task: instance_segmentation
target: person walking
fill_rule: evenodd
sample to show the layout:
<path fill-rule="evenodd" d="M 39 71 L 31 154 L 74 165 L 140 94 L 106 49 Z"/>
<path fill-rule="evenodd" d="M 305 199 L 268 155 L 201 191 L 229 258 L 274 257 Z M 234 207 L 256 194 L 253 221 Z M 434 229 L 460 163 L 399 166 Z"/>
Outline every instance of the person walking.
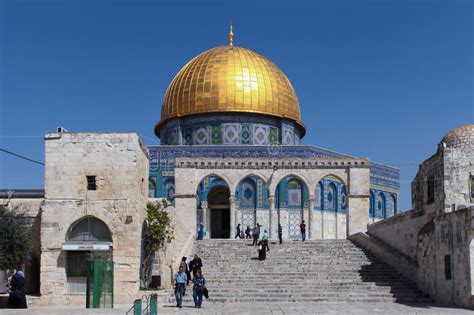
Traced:
<path fill-rule="evenodd" d="M 193 275 L 193 277 L 195 277 L 198 270 L 202 270 L 201 269 L 203 265 L 201 258 L 200 259 L 196 253 L 193 260 L 191 260 L 190 265 L 190 270 L 192 271 Z"/>
<path fill-rule="evenodd" d="M 258 254 L 258 258 L 261 262 L 262 261 L 266 259 L 266 251 L 262 240 L 261 239 L 258 243 L 258 248 L 257 246 Z"/>
<path fill-rule="evenodd" d="M 257 223 L 254 229 L 254 245 L 258 246 L 258 241 L 260 237 L 260 227 L 259 223 Z"/>
<path fill-rule="evenodd" d="M 198 240 L 203 240 L 204 230 L 204 226 L 202 221 L 199 225 L 198 230 Z"/>
<path fill-rule="evenodd" d="M 240 235 L 241 230 L 240 226 L 242 225 L 239 223 L 236 228 L 236 234 L 234 238 L 240 237 L 238 238 L 240 239 L 241 237 L 241 233 Z"/>
<path fill-rule="evenodd" d="M 300 225 L 300 228 L 302 240 L 304 242 L 306 238 L 306 225 L 304 219 Z"/>
<path fill-rule="evenodd" d="M 182 257 L 181 264 L 180 262 L 180 267 L 183 267 L 183 269 L 187 277 L 186 285 L 189 285 L 190 277 L 189 266 L 186 260 L 188 259 L 186 257 Z M 184 287 L 183 293 L 183 297 L 184 295 L 185 297 L 186 287 Z"/>
<path fill-rule="evenodd" d="M 179 266 L 179 270 L 175 275 L 175 284 L 174 284 L 176 303 L 177 301 L 177 307 L 182 308 L 183 298 L 185 288 L 187 280 L 187 277 L 182 264 Z"/>
<path fill-rule="evenodd" d="M 193 279 L 193 297 L 195 306 L 193 307 L 197 308 L 201 308 L 203 299 L 204 288 L 206 287 L 206 281 L 204 277 L 202 276 L 202 272 L 203 271 L 199 270 L 196 272 L 196 276 Z"/>
<path fill-rule="evenodd" d="M 267 249 L 265 250 L 269 251 L 268 241 L 269 237 L 268 231 L 266 230 L 264 230 L 264 232 L 262 236 L 263 246 L 264 244 L 264 250 Z"/>
<path fill-rule="evenodd" d="M 189 285 L 191 280 L 191 272 L 190 265 L 189 267 L 190 262 L 189 258 L 186 256 L 182 258 L 182 262 L 183 260 L 185 264 L 185 272 L 187 276 L 188 280 L 187 281 L 187 285 Z"/>
<path fill-rule="evenodd" d="M 282 244 L 282 227 L 280 223 L 278 225 L 278 233 L 279 243 Z"/>
<path fill-rule="evenodd" d="M 251 237 L 251 231 L 250 226 L 247 226 L 246 230 L 245 231 L 246 239 L 250 239 Z"/>

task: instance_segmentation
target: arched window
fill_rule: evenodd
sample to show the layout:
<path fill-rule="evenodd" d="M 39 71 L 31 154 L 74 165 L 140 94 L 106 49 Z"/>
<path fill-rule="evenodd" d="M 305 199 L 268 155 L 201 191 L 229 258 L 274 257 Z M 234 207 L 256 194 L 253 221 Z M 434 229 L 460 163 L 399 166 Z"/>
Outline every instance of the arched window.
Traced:
<path fill-rule="evenodd" d="M 96 241 L 103 242 L 111 242 L 112 240 L 111 234 L 106 224 L 102 221 L 94 217 L 85 217 L 77 223 L 72 226 L 68 234 L 68 241 L 92 242 Z"/>
<path fill-rule="evenodd" d="M 373 218 L 374 216 L 375 218 L 375 197 L 373 192 L 371 190 L 370 195 L 370 203 L 369 216 Z"/>
<path fill-rule="evenodd" d="M 332 183 L 330 183 L 327 187 L 327 194 L 326 199 L 327 197 L 326 203 L 327 207 L 326 208 L 330 210 L 336 210 L 337 204 L 337 193 L 336 186 Z"/>
<path fill-rule="evenodd" d="M 376 209 L 375 213 L 376 217 L 381 218 L 385 218 L 386 216 L 386 202 L 384 194 L 381 191 L 377 196 L 376 205 Z"/>
<path fill-rule="evenodd" d="M 394 195 L 390 195 L 387 206 L 387 217 L 390 217 L 396 214 L 396 199 Z"/>
<path fill-rule="evenodd" d="M 155 182 L 153 178 L 150 178 L 149 180 L 148 193 L 148 197 L 151 198 L 155 198 L 156 194 L 156 186 Z"/>
<path fill-rule="evenodd" d="M 321 209 L 323 208 L 323 199 L 324 201 L 323 192 L 323 187 L 321 182 L 320 182 L 316 185 L 315 194 L 315 204 L 316 208 Z"/>
<path fill-rule="evenodd" d="M 165 190 L 165 196 L 168 201 L 173 202 L 174 200 L 175 188 L 174 181 L 175 180 L 171 179 L 167 181 L 166 182 L 164 186 Z"/>
<path fill-rule="evenodd" d="M 256 186 L 253 180 L 249 178 L 247 178 L 241 182 L 240 193 L 240 207 L 243 208 L 253 209 L 256 208 Z"/>
<path fill-rule="evenodd" d="M 302 188 L 300 183 L 298 179 L 292 179 L 288 181 L 287 189 L 288 193 L 288 206 L 302 206 Z"/>
<path fill-rule="evenodd" d="M 347 195 L 345 187 L 342 187 L 341 192 L 341 208 L 342 210 L 346 210 L 347 208 Z"/>

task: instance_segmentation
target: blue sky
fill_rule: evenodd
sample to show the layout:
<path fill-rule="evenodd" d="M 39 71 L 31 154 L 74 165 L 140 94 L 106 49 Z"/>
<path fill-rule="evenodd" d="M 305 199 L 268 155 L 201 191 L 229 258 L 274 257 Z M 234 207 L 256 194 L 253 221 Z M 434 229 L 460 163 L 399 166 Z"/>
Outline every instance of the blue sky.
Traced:
<path fill-rule="evenodd" d="M 162 98 L 171 79 L 188 60 L 209 48 L 227 43 L 229 19 L 233 20 L 236 45 L 250 48 L 268 57 L 286 73 L 296 90 L 307 132 L 302 142 L 400 167 L 401 173 L 401 210 L 411 209 L 410 184 L 421 162 L 435 152 L 437 143 L 447 131 L 461 124 L 474 122 L 473 87 L 473 2 L 468 0 L 410 1 L 252 1 L 168 1 L 26 1 L 4 0 L 0 2 L 0 147 L 40 161 L 44 161 L 43 134 L 61 125 L 72 131 L 137 131 L 147 144 L 159 144 L 153 133 L 153 126 L 159 120 Z M 0 152 L 0 188 L 43 188 L 43 167 Z"/>

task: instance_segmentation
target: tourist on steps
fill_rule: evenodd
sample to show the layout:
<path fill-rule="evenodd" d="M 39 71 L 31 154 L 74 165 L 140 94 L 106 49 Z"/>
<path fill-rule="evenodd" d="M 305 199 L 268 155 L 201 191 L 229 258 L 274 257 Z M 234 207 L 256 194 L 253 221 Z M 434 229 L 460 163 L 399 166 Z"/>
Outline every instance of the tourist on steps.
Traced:
<path fill-rule="evenodd" d="M 177 304 L 177 307 L 182 308 L 183 297 L 186 284 L 187 280 L 187 278 L 186 274 L 182 265 L 180 265 L 179 270 L 176 274 L 175 277 L 175 283 L 174 288 L 175 292 L 175 296 Z"/>
<path fill-rule="evenodd" d="M 266 231 L 265 229 L 262 237 L 262 241 L 264 246 L 264 250 L 266 249 L 268 252 L 269 250 L 268 242 L 269 236 L 267 229 Z"/>
<path fill-rule="evenodd" d="M 187 257 L 182 257 L 182 260 L 180 264 L 180 268 L 183 267 L 183 269 L 187 277 L 186 285 L 189 285 L 189 281 L 191 280 L 190 275 L 189 266 L 187 262 Z M 186 288 L 184 288 L 183 293 L 183 297 L 185 294 Z"/>
<path fill-rule="evenodd" d="M 196 271 L 196 275 L 193 279 L 193 285 L 194 283 L 193 290 L 193 297 L 195 305 L 194 307 L 197 308 L 201 308 L 202 304 L 204 289 L 206 286 L 206 281 L 202 274 L 201 270 Z"/>
<path fill-rule="evenodd" d="M 251 245 L 257 246 L 258 240 L 257 231 L 258 233 L 258 223 L 254 228 L 252 234 L 253 240 L 253 244 Z"/>
<path fill-rule="evenodd" d="M 203 240 L 204 230 L 204 226 L 202 222 L 199 224 L 198 233 L 198 240 Z"/>
<path fill-rule="evenodd" d="M 266 252 L 263 241 L 264 240 L 260 240 L 258 243 L 258 258 L 261 262 L 262 261 L 266 259 Z"/>
<path fill-rule="evenodd" d="M 279 243 L 282 244 L 282 228 L 281 224 L 278 224 L 278 233 Z"/>
<path fill-rule="evenodd" d="M 199 270 L 200 272 L 203 265 L 201 258 L 200 259 L 196 253 L 193 260 L 191 260 L 190 265 L 190 270 L 191 270 L 193 274 L 193 278 L 196 277 L 197 271 Z"/>
<path fill-rule="evenodd" d="M 250 239 L 251 237 L 251 233 L 250 233 L 251 231 L 250 226 L 247 226 L 246 230 L 245 231 L 246 239 Z"/>
<path fill-rule="evenodd" d="M 239 223 L 236 228 L 236 234 L 234 238 L 240 237 L 239 238 L 240 240 L 241 236 L 241 227 L 240 229 L 241 224 Z"/>
<path fill-rule="evenodd" d="M 300 225 L 300 229 L 303 243 L 305 241 L 306 237 L 306 225 L 304 219 Z"/>

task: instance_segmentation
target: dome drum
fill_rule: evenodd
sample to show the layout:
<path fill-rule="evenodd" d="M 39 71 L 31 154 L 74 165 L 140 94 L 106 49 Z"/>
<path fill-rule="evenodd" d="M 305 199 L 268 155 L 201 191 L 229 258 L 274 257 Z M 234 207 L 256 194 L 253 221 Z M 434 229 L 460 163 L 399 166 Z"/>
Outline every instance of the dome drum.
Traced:
<path fill-rule="evenodd" d="M 161 135 L 161 145 L 268 145 L 275 144 L 292 145 L 299 144 L 301 136 L 299 130 L 291 120 L 284 119 L 265 115 L 240 113 L 220 113 L 222 114 L 200 115 L 196 115 L 179 118 L 170 119 L 162 126 Z"/>

